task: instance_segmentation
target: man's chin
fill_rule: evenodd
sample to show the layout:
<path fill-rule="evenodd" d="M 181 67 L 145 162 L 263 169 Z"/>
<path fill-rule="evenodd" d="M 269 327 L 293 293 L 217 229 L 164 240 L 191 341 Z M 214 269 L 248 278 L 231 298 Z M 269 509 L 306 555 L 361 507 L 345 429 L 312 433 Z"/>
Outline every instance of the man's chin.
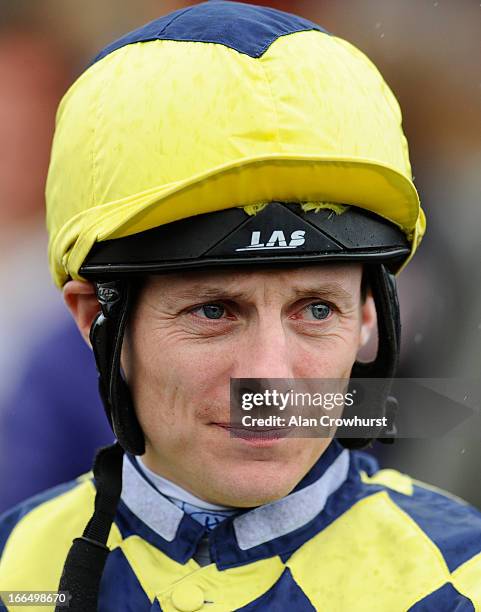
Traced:
<path fill-rule="evenodd" d="M 246 508 L 258 506 L 275 501 L 289 494 L 311 468 L 328 444 L 329 440 L 285 437 L 278 439 L 256 439 L 252 442 L 241 438 L 231 437 L 229 432 L 223 431 L 216 435 L 216 443 L 209 446 L 207 452 L 202 453 L 203 472 L 201 477 L 203 489 L 213 503 L 229 506 Z"/>
<path fill-rule="evenodd" d="M 282 498 L 292 491 L 303 475 L 298 473 L 289 473 L 280 462 L 272 461 L 241 462 L 233 466 L 224 466 L 221 478 L 216 478 L 212 475 L 210 482 L 211 488 L 210 496 L 213 502 L 222 505 L 246 508 L 267 504 Z M 212 485 L 216 483 L 215 492 Z"/>
<path fill-rule="evenodd" d="M 264 490 L 260 491 L 250 489 L 247 491 L 239 491 L 239 490 L 228 492 L 224 491 L 221 500 L 214 502 L 226 506 L 236 508 L 251 508 L 256 507 L 277 501 L 289 493 L 289 491 L 282 493 L 276 491 L 268 492 Z"/>

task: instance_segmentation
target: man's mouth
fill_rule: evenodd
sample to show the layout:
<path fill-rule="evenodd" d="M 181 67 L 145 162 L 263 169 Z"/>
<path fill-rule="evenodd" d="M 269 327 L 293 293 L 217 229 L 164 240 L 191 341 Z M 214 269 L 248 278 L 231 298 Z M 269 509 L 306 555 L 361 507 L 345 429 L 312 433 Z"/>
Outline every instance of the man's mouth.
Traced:
<path fill-rule="evenodd" d="M 260 427 L 256 426 L 248 427 L 231 423 L 215 423 L 213 424 L 229 432 L 231 437 L 240 438 L 248 440 L 270 440 L 287 437 L 294 427 Z"/>

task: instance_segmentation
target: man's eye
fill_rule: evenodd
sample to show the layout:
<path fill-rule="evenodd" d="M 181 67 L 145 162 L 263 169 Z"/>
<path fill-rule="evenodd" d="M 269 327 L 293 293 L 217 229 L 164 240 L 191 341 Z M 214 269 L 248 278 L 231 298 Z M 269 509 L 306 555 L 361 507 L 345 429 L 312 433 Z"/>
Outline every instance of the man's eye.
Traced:
<path fill-rule="evenodd" d="M 312 315 L 313 319 L 319 320 L 323 320 L 328 318 L 332 311 L 330 306 L 324 303 L 320 302 L 319 303 L 315 303 L 308 305 L 307 309 L 310 315 Z"/>
<path fill-rule="evenodd" d="M 212 303 L 214 304 L 205 304 L 196 308 L 193 312 L 200 316 L 204 318 L 215 320 L 216 319 L 220 319 L 225 313 L 225 307 L 221 304 Z"/>

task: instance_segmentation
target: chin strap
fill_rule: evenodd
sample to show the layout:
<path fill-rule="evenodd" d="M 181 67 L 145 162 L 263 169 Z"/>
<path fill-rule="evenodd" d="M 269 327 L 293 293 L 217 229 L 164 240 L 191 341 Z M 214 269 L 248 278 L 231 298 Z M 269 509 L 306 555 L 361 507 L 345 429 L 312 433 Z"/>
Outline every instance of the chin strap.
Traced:
<path fill-rule="evenodd" d="M 129 389 L 122 376 L 120 358 L 124 331 L 134 298 L 134 288 L 133 281 L 123 281 L 95 282 L 96 294 L 101 307 L 101 311 L 92 325 L 90 333 L 90 337 L 99 375 L 99 390 L 108 419 L 121 446 L 129 453 L 139 456 L 145 452 L 145 444 L 144 437 L 137 418 Z"/>
<path fill-rule="evenodd" d="M 97 491 L 95 498 L 95 510 L 81 537 L 74 539 L 65 562 L 58 590 L 67 592 L 69 599 L 69 612 L 96 612 L 100 583 L 106 561 L 110 550 L 106 545 L 120 496 L 122 487 L 122 472 L 123 450 L 117 442 L 114 445 L 101 449 L 97 454 L 94 464 L 93 471 Z M 61 612 L 65 609 L 63 603 L 55 608 L 55 612 Z"/>
<path fill-rule="evenodd" d="M 99 375 L 99 390 L 107 416 L 118 440 L 114 445 L 101 449 L 95 459 L 93 470 L 96 487 L 95 506 L 94 512 L 81 537 L 74 539 L 65 562 L 58 590 L 67 592 L 70 597 L 69 608 L 70 612 L 96 612 L 98 608 L 98 598 L 101 579 L 109 552 L 107 542 L 122 490 L 122 466 L 124 450 L 133 454 L 143 454 L 145 449 L 144 437 L 136 417 L 129 389 L 122 376 L 120 358 L 124 331 L 133 300 L 134 283 L 123 281 L 96 283 L 96 294 L 102 310 L 92 325 L 90 335 Z M 56 612 L 62 612 L 63 608 L 57 605 Z"/>
<path fill-rule="evenodd" d="M 342 437 L 343 427 L 339 428 L 337 434 L 340 443 L 347 448 L 354 449 L 363 448 L 370 445 L 376 439 L 385 444 L 392 444 L 397 431 L 394 422 L 398 406 L 396 399 L 389 395 L 399 359 L 401 328 L 399 306 L 394 276 L 388 272 L 384 265 L 377 265 L 367 268 L 368 279 L 375 303 L 377 315 L 378 339 L 378 346 L 376 358 L 373 362 L 367 363 L 356 362 L 352 368 L 351 379 L 364 378 L 377 379 L 375 383 L 367 384 L 364 388 L 366 394 L 363 400 L 364 409 L 362 416 L 377 418 L 386 416 L 389 424 L 387 429 L 379 428 L 374 438 L 352 438 Z M 356 415 L 356 408 L 346 407 L 342 416 L 348 417 Z"/>

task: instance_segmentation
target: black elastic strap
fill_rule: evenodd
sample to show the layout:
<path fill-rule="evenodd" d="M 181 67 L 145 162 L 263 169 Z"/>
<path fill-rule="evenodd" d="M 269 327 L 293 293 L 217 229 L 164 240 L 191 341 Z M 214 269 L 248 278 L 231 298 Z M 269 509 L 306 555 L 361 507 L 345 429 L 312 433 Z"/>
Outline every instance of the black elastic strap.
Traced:
<path fill-rule="evenodd" d="M 380 417 L 387 416 L 389 424 L 394 420 L 397 407 L 397 401 L 389 396 L 399 357 L 400 339 L 401 329 L 399 307 L 394 276 L 390 274 L 384 265 L 374 265 L 366 268 L 368 276 L 368 281 L 376 306 L 378 334 L 378 347 L 376 357 L 373 362 L 367 363 L 356 362 L 352 368 L 351 378 L 368 378 L 383 379 L 382 383 L 366 386 L 371 395 L 365 399 L 365 409 L 368 413 L 363 411 L 363 416 L 370 417 Z M 344 447 L 352 449 L 364 448 L 372 442 L 375 438 L 351 438 L 339 437 L 339 441 Z M 380 429 L 378 440 L 384 443 L 392 443 L 393 437 L 382 437 L 386 433 Z M 343 414 L 347 417 L 354 416 L 356 407 L 350 409 L 346 407 Z M 342 428 L 338 428 L 338 434 L 342 434 Z M 391 433 L 395 435 L 395 429 L 391 428 Z"/>
<path fill-rule="evenodd" d="M 120 443 L 127 452 L 136 455 L 142 455 L 145 451 L 145 443 L 143 434 L 136 416 L 129 388 L 122 376 L 120 359 L 124 332 L 133 301 L 134 288 L 132 281 L 95 282 L 97 296 L 102 310 L 91 327 L 90 336 L 99 375 L 99 390 L 107 416 Z"/>
<path fill-rule="evenodd" d="M 400 324 L 399 306 L 395 286 L 395 279 L 387 270 L 384 265 L 378 265 L 367 268 L 368 282 L 371 289 L 375 304 L 377 316 L 378 338 L 378 347 L 376 356 L 373 362 L 367 363 L 356 362 L 352 371 L 352 378 L 392 378 L 395 374 L 397 367 L 399 355 L 401 325 Z"/>
<path fill-rule="evenodd" d="M 95 510 L 84 531 L 82 537 L 74 539 L 65 562 L 59 586 L 59 591 L 67 592 L 69 599 L 69 612 L 96 612 L 100 583 L 109 551 L 107 541 L 120 497 L 122 486 L 122 476 L 123 450 L 117 442 L 114 445 L 101 449 L 96 456 L 93 471 L 97 490 L 95 500 Z M 54 612 L 63 612 L 65 606 L 57 606 Z"/>

